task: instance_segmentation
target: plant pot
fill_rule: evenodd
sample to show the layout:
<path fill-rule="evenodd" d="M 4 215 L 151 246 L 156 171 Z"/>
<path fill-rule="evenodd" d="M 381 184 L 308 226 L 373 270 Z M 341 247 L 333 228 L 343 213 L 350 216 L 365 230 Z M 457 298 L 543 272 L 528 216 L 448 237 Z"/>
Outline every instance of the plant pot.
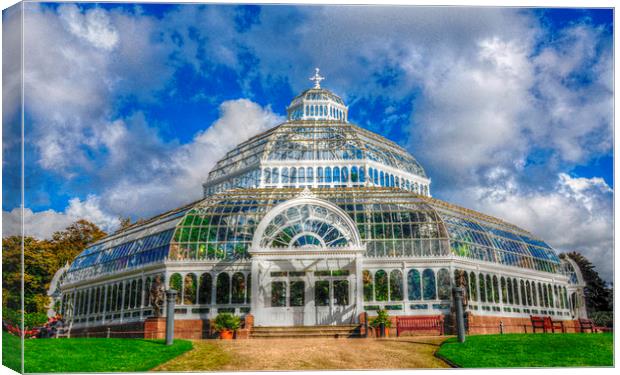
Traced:
<path fill-rule="evenodd" d="M 232 340 L 234 332 L 230 330 L 223 330 L 221 331 L 220 332 L 220 339 L 225 340 Z"/>

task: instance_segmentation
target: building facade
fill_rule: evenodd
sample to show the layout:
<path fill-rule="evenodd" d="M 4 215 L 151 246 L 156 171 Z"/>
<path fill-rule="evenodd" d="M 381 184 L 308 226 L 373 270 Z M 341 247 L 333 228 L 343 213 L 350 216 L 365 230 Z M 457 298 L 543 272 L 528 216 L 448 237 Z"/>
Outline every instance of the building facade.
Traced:
<path fill-rule="evenodd" d="M 561 321 L 585 317 L 583 292 L 584 282 L 574 261 L 559 258 L 553 248 L 530 233 L 502 220 L 430 197 L 430 179 L 415 158 L 397 144 L 348 122 L 348 108 L 340 97 L 320 86 L 322 76 L 314 75 L 315 86 L 294 98 L 287 110 L 287 121 L 236 146 L 215 165 L 203 185 L 204 198 L 113 234 L 89 246 L 60 274 L 51 294 L 60 302 L 62 313 L 77 329 L 140 323 L 152 315 L 148 290 L 158 274 L 169 288 L 178 290 L 175 312 L 176 321 L 206 321 L 223 311 L 241 315 L 252 314 L 255 326 L 335 325 L 357 323 L 363 311 L 372 316 L 380 308 L 395 316 L 451 314 L 451 291 L 457 271 L 464 271 L 469 316 L 491 319 L 529 319 L 529 315 L 550 315 Z"/>

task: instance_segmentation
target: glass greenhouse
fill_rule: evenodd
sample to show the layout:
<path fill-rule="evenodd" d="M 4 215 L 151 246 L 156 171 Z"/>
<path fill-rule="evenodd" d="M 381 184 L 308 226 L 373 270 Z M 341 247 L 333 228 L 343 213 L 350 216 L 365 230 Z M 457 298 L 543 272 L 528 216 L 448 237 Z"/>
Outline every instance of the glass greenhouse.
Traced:
<path fill-rule="evenodd" d="M 502 220 L 430 197 L 430 179 L 413 156 L 393 142 L 348 122 L 348 108 L 339 96 L 319 86 L 319 79 L 314 87 L 294 98 L 287 111 L 289 120 L 236 146 L 215 165 L 203 185 L 204 198 L 106 237 L 84 250 L 65 271 L 58 296 L 64 313 L 77 327 L 140 322 L 153 314 L 148 291 L 156 275 L 162 277 L 167 287 L 178 290 L 175 319 L 211 319 L 219 312 L 252 313 L 255 326 L 319 325 L 356 323 L 361 313 L 373 314 L 382 308 L 397 316 L 450 314 L 452 304 L 451 289 L 457 282 L 456 273 L 464 270 L 468 312 L 477 316 L 525 318 L 539 314 L 567 320 L 583 317 L 583 281 L 574 262 L 559 258 L 553 248 L 529 232 Z"/>

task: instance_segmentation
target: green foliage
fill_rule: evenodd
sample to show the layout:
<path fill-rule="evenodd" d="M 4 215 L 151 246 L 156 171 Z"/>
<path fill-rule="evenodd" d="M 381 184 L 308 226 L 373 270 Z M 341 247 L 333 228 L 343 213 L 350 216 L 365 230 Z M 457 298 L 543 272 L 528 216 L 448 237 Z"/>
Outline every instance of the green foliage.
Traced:
<path fill-rule="evenodd" d="M 594 322 L 596 326 L 607 327 L 613 327 L 613 319 L 614 321 L 613 312 L 611 311 L 601 311 L 597 312 L 594 312 L 589 315 L 589 318 Z"/>
<path fill-rule="evenodd" d="M 63 231 L 55 232 L 50 240 L 39 240 L 32 237 L 23 238 L 24 258 L 24 272 L 23 277 L 25 286 L 24 293 L 24 304 L 26 313 L 34 312 L 45 313 L 49 302 L 47 295 L 50 283 L 56 271 L 67 263 L 72 261 L 88 244 L 97 240 L 105 235 L 97 226 L 84 220 L 78 220 Z M 2 239 L 2 269 L 3 307 L 15 310 L 21 309 L 21 284 L 22 280 L 21 265 L 22 240 L 20 236 L 11 236 Z"/>
<path fill-rule="evenodd" d="M 192 345 L 190 341 L 175 339 L 172 346 L 166 346 L 164 340 L 154 340 L 136 339 L 72 338 L 70 339 L 34 339 L 25 341 L 25 371 L 31 373 L 62 372 L 60 373 L 77 372 L 140 372 L 147 371 L 192 349 Z M 8 334 L 3 331 L 3 339 Z"/>
<path fill-rule="evenodd" d="M 24 323 L 25 329 L 29 329 L 41 326 L 47 322 L 47 314 L 39 312 L 26 312 L 24 315 Z M 2 312 L 2 318 L 9 323 L 17 327 L 21 327 L 22 315 L 19 310 L 15 310 L 8 308 L 4 308 Z"/>
<path fill-rule="evenodd" d="M 369 325 L 374 328 L 376 328 L 383 324 L 388 328 L 391 327 L 391 321 L 388 314 L 387 310 L 383 309 L 377 311 L 377 317 L 376 317 L 370 321 Z"/>
<path fill-rule="evenodd" d="M 609 334 L 506 334 L 504 335 L 487 335 L 467 336 L 465 343 L 458 343 L 457 338 L 451 338 L 444 342 L 436 354 L 445 358 L 460 367 L 469 368 L 528 367 L 570 367 L 593 366 L 613 366 L 613 335 Z"/>
<path fill-rule="evenodd" d="M 214 326 L 217 331 L 230 330 L 234 331 L 240 328 L 241 324 L 241 318 L 230 313 L 219 313 L 216 317 L 214 321 Z"/>
<path fill-rule="evenodd" d="M 569 252 L 571 253 L 561 254 L 560 257 L 568 257 L 577 263 L 586 284 L 584 291 L 586 302 L 586 307 L 589 315 L 594 312 L 599 311 L 613 311 L 613 293 L 611 288 L 608 288 L 605 282 L 600 276 L 596 270 L 594 265 L 584 256 L 577 252 Z"/>

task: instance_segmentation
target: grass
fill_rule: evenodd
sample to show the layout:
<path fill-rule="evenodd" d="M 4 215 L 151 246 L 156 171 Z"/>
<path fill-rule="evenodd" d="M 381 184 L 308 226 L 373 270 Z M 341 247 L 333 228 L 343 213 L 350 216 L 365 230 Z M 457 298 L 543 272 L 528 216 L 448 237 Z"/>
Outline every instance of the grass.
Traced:
<path fill-rule="evenodd" d="M 468 368 L 521 367 L 574 367 L 597 366 L 613 366 L 613 334 L 506 334 L 504 335 L 486 335 L 468 336 L 464 344 L 459 344 L 455 338 L 448 339 L 439 349 L 438 354 L 460 367 Z"/>
<path fill-rule="evenodd" d="M 245 371 L 314 370 L 430 368 L 447 367 L 445 363 L 432 355 L 446 337 L 411 337 L 381 340 L 369 339 L 341 339 L 321 338 L 311 339 L 307 338 L 295 339 L 259 339 L 226 341 L 214 340 L 194 342 L 194 349 L 154 369 L 156 371 Z"/>
<path fill-rule="evenodd" d="M 21 345 L 20 338 L 3 331 L 2 334 L 2 365 L 21 373 Z"/>
<path fill-rule="evenodd" d="M 124 372 L 147 371 L 175 357 L 192 349 L 192 342 L 184 340 L 176 340 L 172 346 L 166 346 L 163 340 L 87 338 L 73 338 L 71 339 L 31 339 L 25 341 L 25 371 L 31 373 L 38 372 Z M 4 336 L 11 335 L 3 331 L 3 341 L 8 339 Z M 11 343 L 14 338 L 19 342 L 18 338 L 13 336 L 13 338 L 8 338 Z"/>

